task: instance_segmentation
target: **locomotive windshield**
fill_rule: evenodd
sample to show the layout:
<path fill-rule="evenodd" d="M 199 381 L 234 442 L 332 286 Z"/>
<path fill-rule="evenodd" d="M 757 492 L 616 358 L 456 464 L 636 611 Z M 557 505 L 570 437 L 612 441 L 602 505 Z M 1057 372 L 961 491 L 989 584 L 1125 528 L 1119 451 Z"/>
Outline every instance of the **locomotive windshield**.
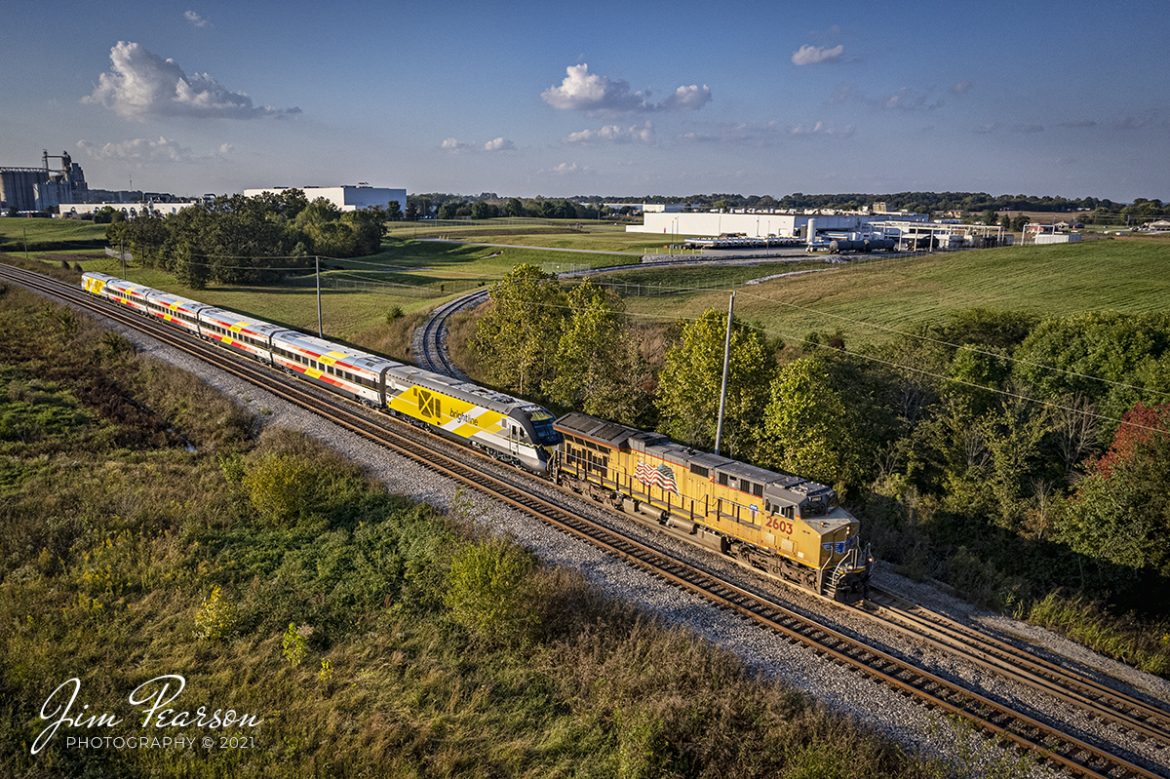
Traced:
<path fill-rule="evenodd" d="M 837 497 L 834 491 L 830 489 L 829 489 L 809 495 L 801 504 L 801 514 L 807 516 L 814 516 L 826 514 L 834 507 L 838 505 Z"/>
<path fill-rule="evenodd" d="M 538 442 L 547 445 L 554 445 L 561 442 L 562 438 L 561 434 L 553 429 L 553 420 L 551 417 L 547 420 L 539 421 L 533 419 L 532 424 Z"/>
<path fill-rule="evenodd" d="M 529 419 L 534 431 L 537 443 L 547 445 L 554 445 L 562 442 L 562 435 L 552 428 L 556 418 L 546 410 L 539 407 L 530 407 Z"/>

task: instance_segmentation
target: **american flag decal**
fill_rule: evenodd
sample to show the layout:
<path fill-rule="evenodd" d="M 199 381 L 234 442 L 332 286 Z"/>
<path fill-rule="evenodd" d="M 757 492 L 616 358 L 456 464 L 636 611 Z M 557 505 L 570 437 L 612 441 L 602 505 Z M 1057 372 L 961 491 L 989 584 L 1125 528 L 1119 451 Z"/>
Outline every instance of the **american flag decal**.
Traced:
<path fill-rule="evenodd" d="M 659 486 L 663 490 L 679 494 L 678 488 L 673 469 L 665 464 L 660 464 L 655 468 L 643 462 L 638 462 L 636 467 L 635 478 L 646 485 L 652 484 Z"/>

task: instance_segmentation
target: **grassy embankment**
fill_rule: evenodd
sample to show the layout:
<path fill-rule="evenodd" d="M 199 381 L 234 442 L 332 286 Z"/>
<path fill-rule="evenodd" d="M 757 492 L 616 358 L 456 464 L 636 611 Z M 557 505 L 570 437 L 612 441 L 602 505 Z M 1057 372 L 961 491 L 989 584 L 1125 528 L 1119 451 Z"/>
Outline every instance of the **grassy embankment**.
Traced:
<path fill-rule="evenodd" d="M 493 282 L 517 264 L 534 263 L 550 272 L 627 263 L 631 258 L 614 254 L 559 253 L 552 249 L 497 248 L 390 239 L 381 253 L 352 260 L 325 260 L 323 307 L 326 335 L 398 357 L 406 357 L 412 330 L 425 312 L 442 301 Z M 165 271 L 143 268 L 131 262 L 125 274 L 130 280 L 305 330 L 316 330 L 315 284 L 312 275 L 289 278 L 277 284 L 241 287 L 213 286 L 199 291 L 183 286 Z M 26 222 L 30 230 L 30 257 L 58 266 L 62 261 L 90 270 L 123 275 L 121 263 L 86 245 L 103 240 L 105 226 L 71 221 L 13 219 L 0 221 L 1 254 L 6 250 L 15 258 L 25 256 L 22 242 L 18 248 L 12 235 L 20 235 Z M 36 229 L 45 249 L 36 249 L 31 236 Z M 78 243 L 67 243 L 71 234 Z"/>
<path fill-rule="evenodd" d="M 516 546 L 475 536 L 463 524 L 384 492 L 349 464 L 296 434 L 257 431 L 226 399 L 180 371 L 137 356 L 128 342 L 82 317 L 7 288 L 0 312 L 0 578 L 0 774 L 23 776 L 493 776 L 942 777 L 943 766 L 913 758 L 864 729 L 746 671 L 731 655 L 602 598 L 574 575 L 540 566 Z M 49 692 L 70 676 L 80 676 L 85 704 L 127 716 L 124 724 L 99 735 L 147 735 L 125 702 L 129 689 L 159 674 L 183 674 L 189 686 L 178 707 L 230 707 L 262 717 L 252 750 L 67 749 L 65 729 L 35 758 L 28 751 L 44 724 L 36 715 Z M 220 735 L 191 728 L 165 735 Z M 998 775 L 1022 771 L 1011 762 Z"/>
<path fill-rule="evenodd" d="M 761 324 L 769 334 L 797 343 L 811 331 L 829 332 L 842 331 L 848 346 L 889 341 L 895 336 L 883 327 L 906 331 L 962 309 L 984 307 L 1050 316 L 1106 308 L 1127 312 L 1166 310 L 1170 305 L 1170 242 L 1127 240 L 1056 246 L 1007 248 L 874 261 L 845 266 L 825 272 L 776 280 L 741 290 L 736 299 L 736 316 Z M 706 308 L 725 308 L 727 292 L 699 290 L 669 297 L 635 296 L 626 300 L 628 310 L 639 317 L 670 319 L 699 316 Z M 728 282 L 735 271 L 727 269 Z"/>

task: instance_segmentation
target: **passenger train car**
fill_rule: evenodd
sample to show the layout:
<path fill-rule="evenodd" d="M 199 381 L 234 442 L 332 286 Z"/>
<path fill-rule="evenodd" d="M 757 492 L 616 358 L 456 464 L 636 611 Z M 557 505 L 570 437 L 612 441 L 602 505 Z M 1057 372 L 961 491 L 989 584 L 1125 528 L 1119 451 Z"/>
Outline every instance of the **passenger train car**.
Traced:
<path fill-rule="evenodd" d="M 148 316 L 156 317 L 202 338 L 243 353 L 270 366 L 297 375 L 326 389 L 388 412 L 505 461 L 547 477 L 560 436 L 553 428 L 554 416 L 541 406 L 475 385 L 308 335 L 282 326 L 170 294 L 104 274 L 90 272 L 83 274 L 82 289 Z"/>
<path fill-rule="evenodd" d="M 84 273 L 81 286 L 88 292 L 167 323 L 351 399 L 379 409 L 619 508 L 684 530 L 702 542 L 757 569 L 797 583 L 836 600 L 851 601 L 865 596 L 872 559 L 859 545 L 859 521 L 838 505 L 833 489 L 816 482 L 688 448 L 664 437 L 572 411 L 558 420 L 545 408 L 509 395 L 277 325 L 99 273 Z"/>

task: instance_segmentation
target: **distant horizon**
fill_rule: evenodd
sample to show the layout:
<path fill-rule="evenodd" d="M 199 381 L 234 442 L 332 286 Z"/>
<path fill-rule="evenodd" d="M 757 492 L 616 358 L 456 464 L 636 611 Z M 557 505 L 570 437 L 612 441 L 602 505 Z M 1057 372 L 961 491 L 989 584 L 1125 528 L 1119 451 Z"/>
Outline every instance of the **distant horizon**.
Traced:
<path fill-rule="evenodd" d="M 736 2 L 717 8 L 694 0 L 623 7 L 620 13 L 521 2 L 466 10 L 429 4 L 257 2 L 203 0 L 184 6 L 116 0 L 99 11 L 90 3 L 66 0 L 52 4 L 16 3 L 5 9 L 8 56 L 0 133 L 0 165 L 39 163 L 41 149 L 70 150 L 96 187 L 179 192 L 236 192 L 274 182 L 377 181 L 416 192 L 507 191 L 518 197 L 567 197 L 582 191 L 714 192 L 946 192 L 1046 192 L 1070 199 L 1170 199 L 1170 73 L 1163 63 L 1170 16 L 1163 0 L 1134 0 L 1107 12 L 1088 0 L 1021 3 L 991 0 L 975 9 L 911 0 L 885 7 L 856 1 L 817 5 Z M 46 30 L 62 42 L 46 60 Z"/>

